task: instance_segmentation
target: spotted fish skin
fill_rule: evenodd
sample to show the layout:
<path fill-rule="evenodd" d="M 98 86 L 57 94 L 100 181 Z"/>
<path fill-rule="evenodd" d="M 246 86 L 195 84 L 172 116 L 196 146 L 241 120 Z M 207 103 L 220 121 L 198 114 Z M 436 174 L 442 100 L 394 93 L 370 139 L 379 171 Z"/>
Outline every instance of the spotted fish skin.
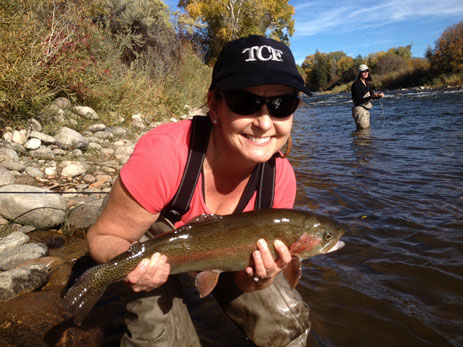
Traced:
<path fill-rule="evenodd" d="M 86 271 L 67 292 L 63 300 L 63 304 L 66 310 L 73 313 L 75 323 L 80 325 L 109 285 L 121 280 L 138 265 L 141 260 L 150 257 L 156 252 L 166 255 L 171 268 L 170 274 L 175 274 L 193 271 L 213 271 L 218 272 L 243 270 L 248 266 L 259 239 L 265 239 L 275 259 L 277 255 L 272 243 L 278 239 L 287 245 L 294 260 L 295 268 L 300 265 L 297 259 L 304 259 L 319 254 L 327 253 L 342 247 L 344 242 L 338 241 L 344 232 L 343 228 L 330 218 L 305 211 L 290 209 L 267 209 L 233 214 L 224 216 L 212 215 L 201 215 L 180 228 L 141 243 L 135 243 L 125 252 L 117 256 L 106 263 L 98 265 Z M 290 280 L 290 276 L 286 273 L 289 283 L 294 287 L 299 279 L 300 273 Z M 213 289 L 215 283 L 208 285 L 209 291 Z"/>

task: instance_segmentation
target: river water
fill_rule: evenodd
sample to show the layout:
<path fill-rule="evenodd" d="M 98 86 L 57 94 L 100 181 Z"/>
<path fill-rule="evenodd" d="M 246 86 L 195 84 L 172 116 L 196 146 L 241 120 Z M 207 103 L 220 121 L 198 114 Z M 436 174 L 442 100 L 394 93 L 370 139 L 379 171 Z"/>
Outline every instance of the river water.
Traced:
<path fill-rule="evenodd" d="M 320 346 L 463 346 L 463 89 L 438 91 L 388 91 L 383 99 L 373 101 L 370 130 L 356 131 L 351 114 L 350 94 L 320 95 L 305 99 L 306 104 L 296 112 L 293 131 L 293 148 L 290 159 L 295 169 L 298 182 L 296 208 L 310 210 L 333 217 L 347 226 L 348 230 L 343 238 L 347 245 L 341 250 L 304 261 L 303 276 L 298 289 L 311 307 L 312 339 Z"/>

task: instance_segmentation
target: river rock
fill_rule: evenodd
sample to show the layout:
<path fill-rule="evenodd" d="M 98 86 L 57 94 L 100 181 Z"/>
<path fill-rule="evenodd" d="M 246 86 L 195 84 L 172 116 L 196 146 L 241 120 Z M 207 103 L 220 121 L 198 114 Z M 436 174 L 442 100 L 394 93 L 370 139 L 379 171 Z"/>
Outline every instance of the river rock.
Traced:
<path fill-rule="evenodd" d="M 15 143 L 23 145 L 26 143 L 28 136 L 27 131 L 23 129 L 24 130 L 14 130 L 12 134 L 12 141 Z"/>
<path fill-rule="evenodd" d="M 88 148 L 89 150 L 100 151 L 102 150 L 102 146 L 99 144 L 95 142 L 90 142 L 88 146 Z"/>
<path fill-rule="evenodd" d="M 77 260 L 88 252 L 88 245 L 86 241 L 82 239 L 76 240 L 68 245 L 55 249 L 50 249 L 50 256 L 58 257 L 62 259 L 67 263 L 73 263 L 77 261 Z"/>
<path fill-rule="evenodd" d="M 0 147 L 0 162 L 4 162 L 9 161 L 18 162 L 19 160 L 18 153 L 17 155 L 16 151 L 11 148 L 5 147 Z"/>
<path fill-rule="evenodd" d="M 45 265 L 30 265 L 25 267 L 11 270 L 0 273 L 0 302 L 9 300 L 20 295 L 33 291 L 41 287 L 47 283 L 49 277 L 49 273 Z"/>
<path fill-rule="evenodd" d="M 39 169 L 34 167 L 26 167 L 25 172 L 30 175 L 30 176 L 35 178 L 37 177 L 42 178 L 44 175 L 42 171 L 42 170 Z"/>
<path fill-rule="evenodd" d="M 64 149 L 74 149 L 79 148 L 86 149 L 88 145 L 88 140 L 76 131 L 67 127 L 61 127 L 58 133 L 55 137 L 58 144 Z"/>
<path fill-rule="evenodd" d="M 24 145 L 24 147 L 29 150 L 34 150 L 38 149 L 41 145 L 41 140 L 37 138 L 30 138 Z"/>
<path fill-rule="evenodd" d="M 54 158 L 54 154 L 52 150 L 48 147 L 42 146 L 35 150 L 32 150 L 29 152 L 30 156 L 34 158 L 47 159 L 52 159 Z"/>
<path fill-rule="evenodd" d="M 87 128 L 89 132 L 95 133 L 93 132 L 103 131 L 107 128 L 105 124 L 93 124 Z"/>
<path fill-rule="evenodd" d="M 30 129 L 32 133 L 32 131 L 38 131 L 38 132 L 42 131 L 42 126 L 40 122 L 34 118 L 30 118 L 32 119 L 29 119 L 27 123 L 28 123 L 29 129 Z M 32 136 L 30 135 L 29 135 L 30 137 Z"/>
<path fill-rule="evenodd" d="M 84 329 L 76 327 L 72 327 L 65 330 L 59 341 L 53 346 L 58 347 L 67 347 L 90 346 L 101 346 L 104 338 L 104 333 L 101 328 L 95 327 Z"/>
<path fill-rule="evenodd" d="M 0 254 L 4 251 L 10 250 L 18 246 L 20 246 L 28 242 L 30 238 L 30 237 L 22 232 L 18 231 L 15 231 L 0 240 Z"/>
<path fill-rule="evenodd" d="M 68 99 L 64 97 L 58 97 L 51 103 L 54 105 L 58 108 L 62 110 L 64 110 L 69 109 L 72 105 L 69 99 Z"/>
<path fill-rule="evenodd" d="M 12 138 L 12 132 L 10 131 L 4 131 L 2 135 L 2 138 L 7 142 L 11 142 Z"/>
<path fill-rule="evenodd" d="M 15 178 L 13 174 L 4 166 L 0 164 L 0 186 L 2 186 L 12 184 L 15 180 Z"/>
<path fill-rule="evenodd" d="M 44 170 L 45 175 L 50 176 L 55 176 L 56 174 L 56 167 L 50 166 L 48 168 L 47 166 Z"/>
<path fill-rule="evenodd" d="M 1 187 L 0 188 L 0 214 L 8 220 L 23 224 L 32 225 L 41 228 L 50 228 L 58 226 L 64 222 L 66 215 L 66 204 L 64 199 L 58 194 L 47 194 L 48 190 L 32 186 L 15 184 Z"/>
<path fill-rule="evenodd" d="M 38 139 L 45 144 L 54 144 L 56 143 L 56 139 L 53 137 L 45 134 L 38 131 L 31 131 L 30 134 L 30 138 L 34 138 Z"/>
<path fill-rule="evenodd" d="M 89 227 L 94 224 L 99 214 L 99 210 L 102 204 L 103 199 L 92 199 L 87 202 L 80 205 L 72 209 L 69 214 L 67 221 L 67 223 L 71 230 L 78 229 L 85 229 Z"/>
<path fill-rule="evenodd" d="M 0 253 L 0 270 L 6 271 L 14 269 L 17 265 L 27 260 L 40 258 L 48 253 L 48 249 L 46 245 L 39 243 L 28 243 Z"/>
<path fill-rule="evenodd" d="M 97 114 L 91 107 L 85 106 L 74 106 L 71 111 L 74 113 L 78 114 L 78 115 L 88 119 L 94 120 L 98 120 L 99 118 Z"/>
<path fill-rule="evenodd" d="M 31 265 L 42 265 L 46 266 L 47 270 L 50 270 L 59 266 L 63 264 L 65 262 L 61 258 L 48 256 L 38 258 L 34 259 L 30 259 L 22 262 L 17 265 L 16 268 L 20 268 Z"/>
<path fill-rule="evenodd" d="M 68 264 L 64 263 L 53 267 L 50 271 L 50 277 L 47 283 L 41 290 L 44 291 L 56 291 L 60 292 L 64 290 L 67 286 L 72 273 L 73 264 Z"/>
<path fill-rule="evenodd" d="M 125 136 L 127 134 L 127 130 L 123 128 L 118 126 L 113 126 L 115 127 L 111 127 L 110 129 L 114 135 L 114 136 L 121 137 Z"/>
<path fill-rule="evenodd" d="M 94 136 L 99 139 L 103 139 L 104 140 L 113 138 L 113 133 L 111 131 L 105 130 L 103 131 L 98 131 L 94 133 Z"/>
<path fill-rule="evenodd" d="M 61 174 L 62 177 L 74 177 L 82 174 L 86 172 L 86 170 L 84 166 L 81 162 L 75 161 L 68 161 L 63 163 L 65 166 L 62 171 Z"/>
<path fill-rule="evenodd" d="M 12 171 L 16 171 L 21 172 L 25 169 L 25 166 L 23 162 L 17 161 L 8 160 L 6 161 L 1 162 L 1 166 L 2 165 L 7 169 Z"/>

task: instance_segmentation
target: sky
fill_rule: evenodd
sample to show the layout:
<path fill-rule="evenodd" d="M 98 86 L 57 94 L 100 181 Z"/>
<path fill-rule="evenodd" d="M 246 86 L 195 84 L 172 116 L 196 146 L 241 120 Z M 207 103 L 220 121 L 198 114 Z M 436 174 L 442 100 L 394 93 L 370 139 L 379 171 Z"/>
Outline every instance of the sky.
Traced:
<path fill-rule="evenodd" d="M 288 0 L 295 9 L 295 31 L 290 40 L 290 47 L 297 63 L 301 64 L 307 56 L 313 54 L 317 51 L 326 53 L 338 51 L 342 51 L 349 56 L 355 57 L 359 55 L 366 56 L 371 53 L 386 51 L 391 48 L 412 44 L 412 57 L 424 57 L 426 50 L 428 46 L 435 47 L 435 42 L 446 28 L 463 20 L 463 0 L 382 0 L 378 1 L 352 0 Z M 176 10 L 177 0 L 164 0 L 171 10 Z"/>

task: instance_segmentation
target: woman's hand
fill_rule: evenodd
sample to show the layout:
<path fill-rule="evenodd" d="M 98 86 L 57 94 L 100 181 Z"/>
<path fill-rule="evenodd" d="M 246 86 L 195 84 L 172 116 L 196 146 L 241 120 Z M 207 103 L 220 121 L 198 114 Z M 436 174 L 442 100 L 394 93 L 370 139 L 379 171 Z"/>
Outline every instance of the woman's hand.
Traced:
<path fill-rule="evenodd" d="M 129 284 L 134 292 L 146 291 L 147 292 L 159 287 L 167 281 L 170 270 L 170 266 L 167 262 L 167 257 L 156 252 L 150 259 L 146 258 L 141 261 L 134 270 L 129 273 L 123 281 Z"/>
<path fill-rule="evenodd" d="M 279 240 L 275 240 L 274 245 L 278 257 L 275 261 L 272 255 L 265 240 L 261 239 L 257 244 L 258 250 L 254 251 L 253 254 L 254 267 L 248 267 L 244 270 L 235 273 L 235 282 L 239 289 L 246 291 L 250 291 L 263 289 L 271 285 L 278 274 L 291 260 L 291 256 L 289 251 L 285 244 Z"/>

